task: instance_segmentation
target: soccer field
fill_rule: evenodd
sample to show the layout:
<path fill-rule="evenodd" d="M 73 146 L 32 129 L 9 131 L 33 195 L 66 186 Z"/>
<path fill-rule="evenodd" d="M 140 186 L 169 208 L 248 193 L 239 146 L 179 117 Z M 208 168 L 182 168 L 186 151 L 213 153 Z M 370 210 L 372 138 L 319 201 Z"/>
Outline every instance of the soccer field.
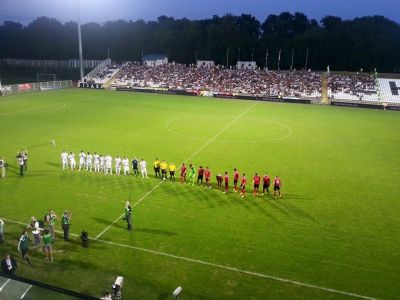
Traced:
<path fill-rule="evenodd" d="M 71 210 L 73 241 L 66 243 L 59 237 L 55 244 L 54 262 L 45 261 L 40 249 L 30 249 L 33 267 L 26 266 L 20 261 L 19 275 L 95 296 L 111 285 L 117 275 L 125 276 L 124 299 L 172 299 L 171 293 L 178 285 L 183 287 L 182 299 L 400 299 L 400 114 L 396 112 L 324 106 L 213 99 L 207 98 L 86 90 L 64 90 L 59 91 L 4 97 L 0 99 L 0 155 L 4 155 L 9 165 L 6 178 L 0 181 L 0 218 L 6 219 L 5 232 L 6 243 L 0 246 L 1 256 L 8 251 L 18 257 L 16 247 L 20 232 L 33 216 L 40 218 L 51 208 L 60 216 L 65 209 Z M 78 154 L 80 150 L 122 156 L 144 158 L 148 163 L 149 180 L 133 176 L 113 176 L 60 169 L 60 155 L 63 149 Z M 152 163 L 156 157 L 179 165 L 183 162 L 211 168 L 213 189 L 154 179 Z M 278 175 L 282 178 L 282 198 L 275 199 L 268 195 L 251 196 L 251 179 L 256 171 L 262 176 L 266 171 L 273 176 Z M 231 189 L 226 195 L 215 187 L 215 174 L 228 171 L 232 179 L 233 168 L 246 173 L 248 180 L 246 197 L 242 198 Z M 45 145 L 30 149 L 27 176 L 19 177 L 15 153 L 23 148 L 49 143 L 54 138 L 57 146 Z M 133 206 L 133 232 L 128 232 L 122 217 L 124 203 L 131 192 Z M 89 248 L 82 248 L 78 236 L 82 230 L 87 230 L 91 239 Z"/>

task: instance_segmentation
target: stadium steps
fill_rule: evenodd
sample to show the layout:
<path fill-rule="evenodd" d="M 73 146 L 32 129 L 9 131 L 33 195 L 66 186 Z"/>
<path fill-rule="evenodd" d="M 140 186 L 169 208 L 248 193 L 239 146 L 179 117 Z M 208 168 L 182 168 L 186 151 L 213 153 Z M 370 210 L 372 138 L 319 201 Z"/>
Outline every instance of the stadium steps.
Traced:
<path fill-rule="evenodd" d="M 325 72 L 324 72 L 321 77 L 321 102 L 324 104 L 330 104 L 329 98 L 328 95 L 328 74 Z"/>
<path fill-rule="evenodd" d="M 108 89 L 111 84 L 112 84 L 119 73 L 121 72 L 123 68 L 122 68 L 118 70 L 119 71 L 115 73 L 108 81 L 103 84 L 104 89 Z"/>

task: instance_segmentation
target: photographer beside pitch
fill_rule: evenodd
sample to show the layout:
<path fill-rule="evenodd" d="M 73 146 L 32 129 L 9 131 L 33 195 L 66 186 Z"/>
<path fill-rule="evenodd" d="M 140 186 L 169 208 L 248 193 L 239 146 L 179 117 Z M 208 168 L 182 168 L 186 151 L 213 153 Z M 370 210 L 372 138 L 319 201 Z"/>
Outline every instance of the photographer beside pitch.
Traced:
<path fill-rule="evenodd" d="M 66 210 L 62 216 L 61 221 L 62 231 L 63 229 L 64 235 L 64 240 L 67 241 L 69 240 L 69 231 L 71 216 L 71 212 Z"/>
<path fill-rule="evenodd" d="M 130 202 L 130 200 L 126 201 L 124 209 L 125 215 L 122 219 L 127 221 L 127 228 L 128 230 L 132 230 L 132 221 L 131 217 L 132 213 L 132 208 Z"/>

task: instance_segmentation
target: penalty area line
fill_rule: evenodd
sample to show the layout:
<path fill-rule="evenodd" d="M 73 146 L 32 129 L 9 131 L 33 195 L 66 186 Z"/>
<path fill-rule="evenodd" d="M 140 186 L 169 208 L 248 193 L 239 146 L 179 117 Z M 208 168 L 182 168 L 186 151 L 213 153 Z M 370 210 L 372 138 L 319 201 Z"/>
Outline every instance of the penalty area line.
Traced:
<path fill-rule="evenodd" d="M 197 259 L 180 256 L 175 255 L 167 253 L 144 248 L 114 242 L 100 239 L 96 239 L 89 238 L 97 242 L 130 249 L 162 256 L 184 261 L 203 265 L 235 272 L 257 277 L 295 285 L 312 289 L 315 289 L 331 293 L 344 295 L 356 298 L 370 300 L 378 300 L 375 298 L 358 294 L 334 289 L 311 284 L 289 279 L 261 273 L 218 264 L 205 261 Z M 2 220 L 21 225 L 25 225 L 27 224 L 22 222 L 6 219 L 0 217 Z M 79 235 L 71 233 L 70 235 L 76 237 L 80 237 Z M 58 233 L 62 233 L 62 231 L 55 230 Z"/>
<path fill-rule="evenodd" d="M 160 181 L 160 182 L 144 195 L 136 202 L 132 205 L 132 208 L 136 207 L 139 204 L 149 195 L 160 186 L 163 182 L 164 181 Z M 121 215 L 116 219 L 101 232 L 93 239 L 96 240 L 100 237 L 116 223 L 126 214 L 124 213 Z"/>

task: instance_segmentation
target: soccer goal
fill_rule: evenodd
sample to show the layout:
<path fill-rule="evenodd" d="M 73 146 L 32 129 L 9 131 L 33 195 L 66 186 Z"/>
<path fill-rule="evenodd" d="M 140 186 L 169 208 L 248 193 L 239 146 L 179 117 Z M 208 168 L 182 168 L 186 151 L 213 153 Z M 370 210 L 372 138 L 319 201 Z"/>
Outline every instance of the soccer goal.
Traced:
<path fill-rule="evenodd" d="M 37 82 L 41 82 L 56 81 L 56 74 L 44 73 L 37 73 Z"/>

